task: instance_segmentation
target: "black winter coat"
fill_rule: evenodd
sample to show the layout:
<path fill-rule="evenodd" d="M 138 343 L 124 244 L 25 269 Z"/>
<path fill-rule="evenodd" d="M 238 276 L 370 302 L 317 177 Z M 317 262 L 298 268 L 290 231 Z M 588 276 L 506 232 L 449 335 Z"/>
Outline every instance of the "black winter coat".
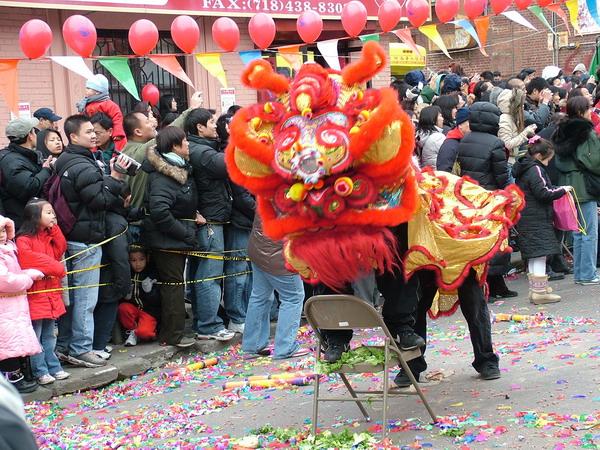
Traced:
<path fill-rule="evenodd" d="M 484 188 L 490 190 L 506 188 L 509 180 L 509 175 L 507 163 L 507 153 L 503 141 L 497 137 L 499 126 L 500 111 L 497 106 L 486 102 L 477 102 L 472 105 L 469 114 L 469 119 L 471 132 L 463 137 L 458 146 L 458 158 L 462 175 L 470 177 L 476 181 Z"/>
<path fill-rule="evenodd" d="M 196 184 L 198 195 L 198 203 L 197 208 L 201 215 L 209 222 L 230 222 L 233 198 L 228 172 L 225 162 L 225 154 L 220 148 L 219 141 L 214 139 L 207 139 L 196 135 L 188 134 L 188 139 L 190 146 L 190 161 L 193 168 L 193 176 Z"/>
<path fill-rule="evenodd" d="M 231 181 L 231 186 L 233 197 L 233 201 L 230 221 L 233 226 L 247 230 L 251 230 L 253 223 L 255 214 L 256 204 L 255 198 L 244 188 L 232 182 Z"/>
<path fill-rule="evenodd" d="M 553 201 L 565 195 L 566 191 L 563 187 L 557 188 L 553 187 L 542 163 L 526 154 L 518 158 L 513 167 L 513 174 L 519 187 L 525 195 L 525 205 L 516 227 L 519 234 L 519 246 L 523 258 L 534 258 L 552 255 L 561 253 L 560 245 L 555 235 L 553 225 Z"/>
<path fill-rule="evenodd" d="M 120 236 L 110 241 L 103 246 L 102 257 L 102 264 L 111 264 L 106 267 L 101 268 L 100 275 L 100 284 L 106 283 L 109 285 L 100 287 L 98 301 L 104 303 L 112 303 L 116 302 L 130 292 L 132 285 L 130 274 L 129 253 L 130 238 L 128 233 L 120 234 L 126 230 L 128 226 L 127 219 L 122 215 L 108 210 L 105 220 L 107 237 Z"/>
<path fill-rule="evenodd" d="M 128 271 L 127 276 L 133 279 L 132 293 L 131 298 L 123 299 L 122 302 L 127 302 L 132 304 L 141 310 L 151 315 L 160 322 L 161 316 L 161 308 L 160 285 L 154 283 L 150 292 L 145 292 L 142 287 L 142 282 L 148 278 L 159 281 L 158 272 L 150 261 L 145 269 L 138 273 L 131 271 L 131 275 Z"/>
<path fill-rule="evenodd" d="M 77 145 L 68 145 L 58 159 L 55 166 L 56 173 L 61 173 L 63 168 L 68 164 L 72 164 L 64 174 L 61 180 L 61 190 L 67 201 L 70 209 L 78 219 L 72 231 L 66 236 L 67 240 L 88 244 L 101 242 L 106 236 L 105 231 L 105 215 L 107 211 L 117 204 L 122 187 L 122 182 L 104 174 L 95 161 L 91 150 Z"/>
<path fill-rule="evenodd" d="M 195 221 L 197 198 L 197 193 L 194 181 L 190 174 L 191 166 L 179 167 L 164 159 L 154 148 L 149 148 L 141 169 L 148 173 L 148 177 L 144 197 L 145 215 L 141 224 L 141 244 L 146 247 L 170 250 L 196 250 L 196 233 L 197 227 Z"/>
<path fill-rule="evenodd" d="M 51 176 L 52 172 L 49 168 L 43 168 L 39 162 L 41 158 L 38 152 L 11 143 L 8 147 L 0 151 L 0 169 L 2 173 L 0 187 L 0 202 L 4 208 L 4 214 L 15 222 L 16 230 L 21 225 L 24 208 L 28 201 L 34 197 L 40 197 L 41 191 L 47 179 Z"/>
<path fill-rule="evenodd" d="M 442 144 L 438 153 L 436 165 L 436 170 L 444 171 L 450 173 L 452 172 L 458 151 L 458 147 L 463 136 L 461 132 L 456 127 L 448 132 L 446 140 Z"/>

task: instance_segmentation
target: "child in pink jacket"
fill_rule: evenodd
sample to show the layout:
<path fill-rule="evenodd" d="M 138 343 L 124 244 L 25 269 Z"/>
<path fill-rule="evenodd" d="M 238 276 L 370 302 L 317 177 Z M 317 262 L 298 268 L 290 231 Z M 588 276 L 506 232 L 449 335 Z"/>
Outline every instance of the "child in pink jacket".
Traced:
<path fill-rule="evenodd" d="M 18 262 L 16 254 L 16 247 L 13 241 L 15 235 L 14 224 L 10 219 L 0 216 L 0 369 L 9 382 L 22 393 L 33 392 L 37 387 L 37 381 L 26 381 L 21 371 L 21 358 L 36 354 L 41 352 L 40 345 L 32 326 L 26 292 L 33 284 L 35 280 L 41 279 L 44 275 L 39 270 L 33 269 L 22 270 Z"/>

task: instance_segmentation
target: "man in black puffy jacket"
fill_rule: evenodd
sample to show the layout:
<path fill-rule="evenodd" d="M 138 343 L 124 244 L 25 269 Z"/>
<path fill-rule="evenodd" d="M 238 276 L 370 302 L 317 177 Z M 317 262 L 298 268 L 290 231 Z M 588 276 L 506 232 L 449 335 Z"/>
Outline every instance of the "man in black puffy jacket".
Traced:
<path fill-rule="evenodd" d="M 17 118 L 8 123 L 5 130 L 10 143 L 8 147 L 0 151 L 0 205 L 4 205 L 4 214 L 14 221 L 17 230 L 20 226 L 25 205 L 32 197 L 39 197 L 45 183 L 52 173 L 50 167 L 53 157 L 43 162 L 40 155 L 35 151 L 36 141 L 35 127 L 38 123 L 38 119 L 31 119 Z"/>
<path fill-rule="evenodd" d="M 105 240 L 105 213 L 117 202 L 122 186 L 120 179 L 122 174 L 115 170 L 113 160 L 110 165 L 110 176 L 105 175 L 94 159 L 90 149 L 96 146 L 96 135 L 89 117 L 82 115 L 75 115 L 66 119 L 64 129 L 70 143 L 56 162 L 55 170 L 61 177 L 61 189 L 71 211 L 77 218 L 77 222 L 71 232 L 66 235 L 68 246 L 66 254 L 68 272 L 100 265 L 102 253 L 101 246 L 93 246 Z M 88 367 L 99 367 L 107 363 L 91 352 L 94 333 L 94 323 L 93 312 L 98 299 L 98 286 L 69 291 L 69 305 L 66 313 L 59 320 L 59 332 L 57 344 L 57 352 L 60 358 L 72 364 Z M 69 275 L 69 286 L 93 286 L 99 284 L 100 268 Z M 119 156 L 116 161 L 125 169 L 129 165 L 123 156 Z"/>
<path fill-rule="evenodd" d="M 458 147 L 458 158 L 462 176 L 468 176 L 476 181 L 487 190 L 504 189 L 509 183 L 509 176 L 507 151 L 503 141 L 497 137 L 499 126 L 500 109 L 495 105 L 487 102 L 479 102 L 472 105 L 469 114 L 469 120 L 471 133 L 463 137 Z M 510 253 L 499 253 L 491 260 L 487 279 L 489 291 L 489 298 L 504 298 L 517 296 L 518 292 L 509 290 L 504 281 L 503 275 L 509 270 L 510 258 Z"/>

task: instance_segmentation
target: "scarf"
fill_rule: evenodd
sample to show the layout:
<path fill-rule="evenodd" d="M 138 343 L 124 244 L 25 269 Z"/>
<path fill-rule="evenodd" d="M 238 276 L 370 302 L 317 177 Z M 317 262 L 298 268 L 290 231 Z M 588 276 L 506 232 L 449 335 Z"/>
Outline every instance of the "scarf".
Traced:
<path fill-rule="evenodd" d="M 162 155 L 164 159 L 176 166 L 180 167 L 184 167 L 186 166 L 186 162 L 184 158 L 180 156 L 173 152 L 169 152 Z"/>
<path fill-rule="evenodd" d="M 99 93 L 101 94 L 96 94 L 89 97 L 85 97 L 75 104 L 79 113 L 84 113 L 85 111 L 85 107 L 90 103 L 99 102 L 107 100 L 111 97 L 106 93 Z"/>

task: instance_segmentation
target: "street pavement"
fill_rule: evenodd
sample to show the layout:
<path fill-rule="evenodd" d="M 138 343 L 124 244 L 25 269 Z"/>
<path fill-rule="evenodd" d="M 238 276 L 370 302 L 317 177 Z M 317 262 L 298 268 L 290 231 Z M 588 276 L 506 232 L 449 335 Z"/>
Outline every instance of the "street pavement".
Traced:
<path fill-rule="evenodd" d="M 491 311 L 529 316 L 525 322 L 496 322 L 492 326 L 495 347 L 500 356 L 501 379 L 482 381 L 471 366 L 472 352 L 465 321 L 461 313 L 431 321 L 427 353 L 429 381 L 420 384 L 440 421 L 434 425 L 416 394 L 391 399 L 388 419 L 392 421 L 388 445 L 409 448 L 600 448 L 600 375 L 598 368 L 600 325 L 599 306 L 600 286 L 582 286 L 574 284 L 572 275 L 550 284 L 563 299 L 559 304 L 536 306 L 527 301 L 527 280 L 524 273 L 506 283 L 520 293 L 519 297 L 490 304 Z M 268 358 L 242 359 L 238 340 L 230 348 L 203 347 L 204 355 L 195 350 L 144 358 L 156 351 L 157 344 L 146 344 L 130 348 L 118 347 L 113 350 L 115 367 L 135 360 L 138 376 L 113 383 L 101 389 L 66 395 L 27 404 L 26 414 L 42 448 L 254 448 L 272 446 L 286 438 L 290 448 L 320 448 L 306 439 L 307 432 L 291 431 L 285 437 L 282 428 L 309 429 L 312 410 L 313 385 L 263 388 L 240 387 L 222 390 L 223 382 L 244 381 L 244 376 L 289 373 L 305 374 L 313 372 L 314 356 L 278 361 Z M 365 423 L 355 403 L 321 403 L 318 421 L 322 436 L 341 433 L 347 428 L 352 433 L 369 432 L 374 442 L 364 448 L 376 448 L 382 417 L 379 402 L 369 409 L 373 422 Z M 381 384 L 382 374 L 352 377 L 352 384 L 374 389 Z M 345 392 L 340 379 L 332 377 L 322 383 L 322 390 L 338 396 Z M 219 363 L 204 369 L 179 370 L 210 356 L 219 356 Z M 309 327 L 302 327 L 299 338 L 304 346 L 315 346 Z M 354 338 L 356 344 L 373 341 L 372 333 L 364 333 Z M 91 369 L 72 368 L 75 379 Z M 259 438 L 252 436 L 262 427 L 262 433 Z M 343 444 L 338 448 L 350 448 L 352 444 Z M 124 370 L 116 368 L 125 379 Z"/>

